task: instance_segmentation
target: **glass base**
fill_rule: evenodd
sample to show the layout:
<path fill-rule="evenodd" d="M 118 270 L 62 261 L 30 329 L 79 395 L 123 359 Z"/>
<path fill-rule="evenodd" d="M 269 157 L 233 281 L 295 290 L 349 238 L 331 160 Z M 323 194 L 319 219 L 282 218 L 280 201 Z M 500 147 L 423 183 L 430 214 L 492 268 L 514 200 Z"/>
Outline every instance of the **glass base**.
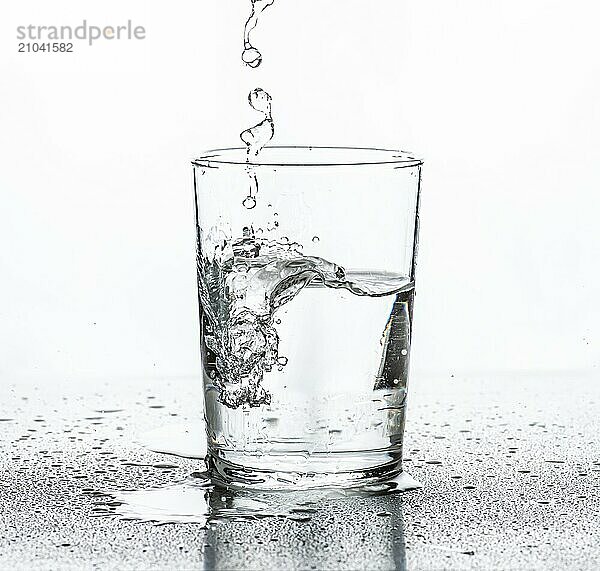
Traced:
<path fill-rule="evenodd" d="M 235 460 L 224 458 L 219 452 L 209 452 L 206 460 L 211 477 L 217 484 L 232 488 L 272 491 L 331 488 L 357 488 L 374 485 L 385 482 L 398 476 L 402 471 L 401 454 L 376 452 L 343 454 L 316 454 L 304 459 L 303 466 L 295 469 L 288 465 L 283 470 L 281 458 L 275 459 L 265 456 L 250 456 L 246 454 L 237 454 Z M 335 471 L 325 470 L 326 466 L 336 466 Z"/>

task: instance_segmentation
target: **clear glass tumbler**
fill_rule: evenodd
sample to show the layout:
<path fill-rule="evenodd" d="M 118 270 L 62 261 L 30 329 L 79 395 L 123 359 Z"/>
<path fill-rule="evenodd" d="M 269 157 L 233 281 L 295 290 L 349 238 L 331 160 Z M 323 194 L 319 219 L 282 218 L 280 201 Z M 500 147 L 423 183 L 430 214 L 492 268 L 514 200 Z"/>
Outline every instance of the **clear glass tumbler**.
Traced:
<path fill-rule="evenodd" d="M 305 147 L 267 147 L 252 161 L 242 148 L 215 150 L 193 161 L 197 227 L 197 260 L 201 325 L 201 344 L 209 466 L 214 478 L 228 485 L 265 489 L 364 485 L 384 480 L 400 473 L 410 352 L 418 226 L 421 161 L 401 152 L 377 149 Z"/>

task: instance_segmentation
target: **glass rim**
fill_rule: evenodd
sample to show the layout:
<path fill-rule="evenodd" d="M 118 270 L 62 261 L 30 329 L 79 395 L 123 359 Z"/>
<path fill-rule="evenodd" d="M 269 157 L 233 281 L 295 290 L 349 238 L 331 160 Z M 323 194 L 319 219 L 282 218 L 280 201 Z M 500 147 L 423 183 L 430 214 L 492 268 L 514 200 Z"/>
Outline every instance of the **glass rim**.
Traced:
<path fill-rule="evenodd" d="M 199 158 L 192 160 L 192 165 L 208 168 L 216 168 L 220 165 L 250 166 L 261 167 L 310 167 L 395 165 L 394 168 L 405 168 L 423 165 L 423 161 L 414 157 L 409 153 L 397 150 L 371 147 L 327 146 L 298 146 L 266 146 L 258 157 L 248 161 L 247 147 L 234 147 L 208 150 Z M 314 157 L 309 156 L 314 152 Z M 289 154 L 289 160 L 285 156 Z M 342 158 L 344 154 L 348 158 Z"/>

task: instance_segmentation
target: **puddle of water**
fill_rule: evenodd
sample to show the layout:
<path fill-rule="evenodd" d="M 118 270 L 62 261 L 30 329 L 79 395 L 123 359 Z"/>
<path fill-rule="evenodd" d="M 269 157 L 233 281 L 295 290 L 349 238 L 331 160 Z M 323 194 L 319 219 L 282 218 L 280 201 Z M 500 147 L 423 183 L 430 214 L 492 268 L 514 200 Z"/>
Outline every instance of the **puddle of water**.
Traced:
<path fill-rule="evenodd" d="M 166 486 L 135 490 L 101 491 L 90 494 L 96 502 L 93 511 L 94 517 L 116 516 L 122 519 L 160 524 L 177 523 L 191 523 L 205 526 L 210 522 L 278 517 L 286 518 L 300 523 L 310 521 L 316 511 L 313 507 L 325 501 L 340 500 L 350 497 L 375 497 L 404 492 L 420 488 L 421 484 L 404 471 L 395 478 L 385 482 L 352 489 L 325 489 L 276 492 L 262 492 L 226 489 L 213 485 L 207 472 L 193 472 L 185 481 Z M 207 452 L 204 422 L 200 420 L 185 424 L 176 424 L 160 427 L 138 435 L 137 442 L 153 452 L 187 458 L 204 460 Z M 146 463 L 128 462 L 124 464 L 165 470 L 179 467 L 175 464 L 156 462 Z"/>
<path fill-rule="evenodd" d="M 276 492 L 261 492 L 225 489 L 212 484 L 207 472 L 194 472 L 186 481 L 166 487 L 92 494 L 98 501 L 93 510 L 95 515 L 116 516 L 122 519 L 159 523 L 193 523 L 205 526 L 210 522 L 216 523 L 227 520 L 251 520 L 270 517 L 279 517 L 298 522 L 309 522 L 317 511 L 316 507 L 330 501 L 342 501 L 346 498 L 378 497 L 400 493 L 420 488 L 420 484 L 404 471 L 394 479 L 380 484 L 351 489 L 328 489 Z"/>
<path fill-rule="evenodd" d="M 356 493 L 366 495 L 379 495 L 384 494 L 399 493 L 418 489 L 422 488 L 422 484 L 416 480 L 405 471 L 403 471 L 392 479 L 382 483 L 369 485 L 359 488 L 355 491 L 351 490 L 347 491 L 351 494 Z"/>
<path fill-rule="evenodd" d="M 193 523 L 205 526 L 209 516 L 209 509 L 206 497 L 206 488 L 196 485 L 184 484 L 166 488 L 119 492 L 113 494 L 109 502 L 100 501 L 100 507 L 107 507 L 105 514 L 116 514 L 122 519 L 127 519 L 165 523 Z"/>
<path fill-rule="evenodd" d="M 139 435 L 138 440 L 141 445 L 154 452 L 194 459 L 204 459 L 207 453 L 205 428 L 203 421 L 198 421 L 193 423 L 183 424 L 176 424 L 157 428 Z"/>

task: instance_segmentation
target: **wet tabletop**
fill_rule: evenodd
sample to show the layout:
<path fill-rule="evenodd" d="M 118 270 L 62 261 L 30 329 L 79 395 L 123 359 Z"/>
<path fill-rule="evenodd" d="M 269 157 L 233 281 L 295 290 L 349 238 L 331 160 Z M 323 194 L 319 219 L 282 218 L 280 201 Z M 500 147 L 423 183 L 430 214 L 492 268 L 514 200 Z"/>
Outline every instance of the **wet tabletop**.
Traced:
<path fill-rule="evenodd" d="M 404 469 L 424 486 L 406 493 L 358 494 L 330 493 L 260 496 L 212 489 L 202 477 L 203 461 L 154 452 L 147 448 L 201 450 L 201 391 L 197 379 L 110 381 L 92 383 L 13 384 L 5 378 L 0 389 L 0 489 L 2 504 L 0 523 L 0 568 L 20 569 L 183 569 L 598 569 L 600 563 L 600 388 L 595 377 L 572 375 L 486 375 L 465 377 L 415 377 L 410 388 Z"/>

